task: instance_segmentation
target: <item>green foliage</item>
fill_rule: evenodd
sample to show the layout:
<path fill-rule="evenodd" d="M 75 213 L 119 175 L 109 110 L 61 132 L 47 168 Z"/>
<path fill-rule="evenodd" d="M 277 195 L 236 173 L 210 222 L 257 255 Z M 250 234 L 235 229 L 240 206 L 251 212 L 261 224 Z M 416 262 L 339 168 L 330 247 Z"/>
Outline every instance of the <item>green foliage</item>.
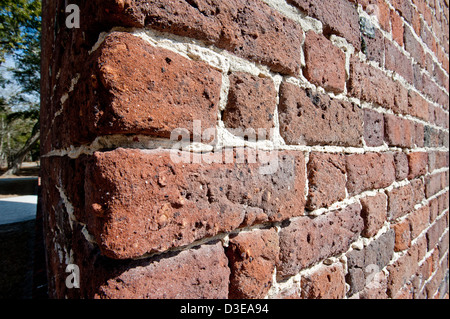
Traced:
<path fill-rule="evenodd" d="M 14 61 L 15 67 L 8 69 L 13 77 L 7 77 L 0 73 L 0 85 L 8 90 L 8 96 L 0 96 L 0 163 L 11 157 L 21 149 L 32 135 L 33 129 L 38 128 L 40 83 L 40 57 L 41 19 L 41 0 L 0 0 L 0 64 L 4 63 L 9 55 Z M 32 153 L 38 152 L 38 143 L 33 146 Z"/>

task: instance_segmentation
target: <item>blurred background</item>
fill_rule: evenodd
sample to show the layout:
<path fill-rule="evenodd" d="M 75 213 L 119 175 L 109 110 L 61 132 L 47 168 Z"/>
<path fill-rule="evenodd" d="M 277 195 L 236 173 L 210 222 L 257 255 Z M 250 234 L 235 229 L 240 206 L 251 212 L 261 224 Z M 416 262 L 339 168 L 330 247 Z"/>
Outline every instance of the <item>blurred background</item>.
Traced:
<path fill-rule="evenodd" d="M 37 285 L 45 291 L 45 282 L 36 285 L 36 264 L 40 257 L 39 241 L 41 228 L 36 219 L 39 177 L 39 122 L 40 100 L 40 70 L 41 0 L 0 0 L 0 298 L 11 298 L 16 299 L 31 298 L 36 294 L 35 290 Z"/>

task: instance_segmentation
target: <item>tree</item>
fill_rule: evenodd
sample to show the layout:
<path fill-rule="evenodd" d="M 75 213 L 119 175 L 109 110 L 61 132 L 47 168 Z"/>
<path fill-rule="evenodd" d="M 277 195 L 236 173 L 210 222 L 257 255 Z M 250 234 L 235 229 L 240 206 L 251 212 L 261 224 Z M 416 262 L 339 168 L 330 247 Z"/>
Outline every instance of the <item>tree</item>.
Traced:
<path fill-rule="evenodd" d="M 41 23 L 41 0 L 0 0 L 0 64 L 4 64 L 8 56 L 16 62 L 14 68 L 10 69 L 12 77 L 8 78 L 0 74 L 0 84 L 4 87 L 16 83 L 18 88 L 15 92 L 10 93 L 8 97 L 0 96 L 0 130 L 1 136 L 0 155 L 8 157 L 8 174 L 14 174 L 27 154 L 38 146 L 39 140 L 39 106 L 40 82 L 40 45 Z"/>

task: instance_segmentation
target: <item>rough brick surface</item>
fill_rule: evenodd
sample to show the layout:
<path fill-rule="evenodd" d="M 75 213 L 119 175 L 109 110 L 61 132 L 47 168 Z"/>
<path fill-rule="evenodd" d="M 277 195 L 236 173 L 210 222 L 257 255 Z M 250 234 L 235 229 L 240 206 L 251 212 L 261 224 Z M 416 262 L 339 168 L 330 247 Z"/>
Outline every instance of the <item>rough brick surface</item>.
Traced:
<path fill-rule="evenodd" d="M 215 127 L 222 79 L 220 73 L 204 63 L 189 60 L 168 50 L 154 47 L 137 37 L 126 33 L 114 32 L 107 36 L 96 53 L 96 57 L 90 77 L 89 88 L 77 85 L 74 94 L 78 97 L 70 101 L 69 110 L 78 110 L 82 128 L 86 128 L 89 136 L 78 127 L 70 127 L 71 141 L 82 141 L 94 138 L 90 136 L 124 133 L 144 134 L 169 138 L 171 133 L 175 128 L 185 128 L 192 134 L 194 120 L 201 119 L 203 128 Z M 84 95 L 88 94 L 88 100 Z"/>
<path fill-rule="evenodd" d="M 384 142 L 384 115 L 375 111 L 366 109 L 364 112 L 364 138 L 366 145 L 371 147 L 382 146 Z"/>
<path fill-rule="evenodd" d="M 261 175 L 259 169 L 261 164 L 223 164 L 223 159 L 217 163 L 208 164 L 204 162 L 196 164 L 198 157 L 192 159 L 192 163 L 174 162 L 169 151 L 142 151 L 118 149 L 114 151 L 95 154 L 87 166 L 86 197 L 85 202 L 91 221 L 88 228 L 95 237 L 104 253 L 113 258 L 123 258 L 136 257 L 149 252 L 163 251 L 172 247 L 183 246 L 201 238 L 214 235 L 258 222 L 281 220 L 303 214 L 304 200 L 304 160 L 302 156 L 279 153 L 278 169 L 274 175 Z"/>
<path fill-rule="evenodd" d="M 322 35 L 317 34 L 312 31 L 307 31 L 304 45 L 305 49 L 305 60 L 306 66 L 304 72 L 305 77 L 311 82 L 319 86 L 321 86 L 326 90 L 336 93 L 344 92 L 345 87 L 345 82 L 346 78 L 345 69 L 345 54 L 337 47 L 332 44 L 332 42 L 327 39 Z"/>
<path fill-rule="evenodd" d="M 364 221 L 364 230 L 362 231 L 362 235 L 369 238 L 377 234 L 387 219 L 387 196 L 381 193 L 374 196 L 365 197 L 360 200 L 362 207 L 361 215 Z"/>
<path fill-rule="evenodd" d="M 375 275 L 387 265 L 391 259 L 394 251 L 395 235 L 393 230 L 390 230 L 380 236 L 380 237 L 373 241 L 367 246 L 360 250 L 352 250 L 346 254 L 349 273 L 346 276 L 346 280 L 350 287 L 349 296 L 364 289 L 365 286 L 369 286 L 369 282 L 374 279 Z"/>
<path fill-rule="evenodd" d="M 302 32 L 300 26 L 272 9 L 267 4 L 254 0 L 234 0 L 225 2 L 216 0 L 184 1 L 156 0 L 148 4 L 138 1 L 131 1 L 126 9 L 120 13 L 138 21 L 140 25 L 166 32 L 201 40 L 227 50 L 239 56 L 267 65 L 275 71 L 293 75 L 298 73 L 300 68 L 300 44 L 302 40 Z"/>
<path fill-rule="evenodd" d="M 395 243 L 394 250 L 397 252 L 402 251 L 408 249 L 411 245 L 411 234 L 410 223 L 408 219 L 404 219 L 398 223 L 392 225 L 392 229 L 395 231 Z"/>
<path fill-rule="evenodd" d="M 346 156 L 347 162 L 346 166 L 347 170 L 347 190 L 352 195 L 358 194 L 366 190 L 382 188 L 389 186 L 395 179 L 395 171 L 393 154 L 387 153 L 380 154 L 376 153 L 367 153 L 365 154 L 357 154 Z"/>
<path fill-rule="evenodd" d="M 278 236 L 274 228 L 267 230 L 256 230 L 249 232 L 240 233 L 230 239 L 229 246 L 226 251 L 230 264 L 231 273 L 229 297 L 233 299 L 246 298 L 255 299 L 261 299 L 266 295 L 271 286 L 275 266 L 278 261 L 279 247 L 279 243 Z"/>
<path fill-rule="evenodd" d="M 181 252 L 175 256 L 167 258 L 156 258 L 150 262 L 144 263 L 135 268 L 131 268 L 122 272 L 111 278 L 98 288 L 95 297 L 113 299 L 185 299 L 198 299 L 202 298 L 213 299 L 224 299 L 228 297 L 228 282 L 230 273 L 228 262 L 220 243 L 213 245 L 206 245 Z"/>
<path fill-rule="evenodd" d="M 337 265 L 325 266 L 319 269 L 313 273 L 302 278 L 301 282 L 302 292 L 302 298 L 309 299 L 342 299 L 345 295 L 345 284 L 344 271 L 342 265 L 338 264 Z"/>
<path fill-rule="evenodd" d="M 268 78 L 259 78 L 246 73 L 238 72 L 230 75 L 230 87 L 227 106 L 224 112 L 223 119 L 226 127 L 235 128 L 241 128 L 244 130 L 253 130 L 257 134 L 259 129 L 263 129 L 268 132 L 274 125 L 273 119 L 276 102 L 276 93 L 273 81 Z"/>
<path fill-rule="evenodd" d="M 410 148 L 414 145 L 415 128 L 412 122 L 406 119 L 397 116 L 392 114 L 384 114 L 385 132 L 385 140 L 388 145 L 393 146 L 404 148 Z"/>
<path fill-rule="evenodd" d="M 322 207 L 326 207 L 337 201 L 343 200 L 346 195 L 345 188 L 346 180 L 345 175 L 346 171 L 345 164 L 345 158 L 341 155 L 333 155 L 315 152 L 310 155 L 307 169 L 308 173 L 308 182 L 309 188 L 306 208 L 312 210 L 317 209 Z"/>
<path fill-rule="evenodd" d="M 318 261 L 338 254 L 347 250 L 351 242 L 357 238 L 363 229 L 364 225 L 363 220 L 360 215 L 361 207 L 357 203 L 340 210 L 336 210 L 324 215 L 312 219 L 309 217 L 301 217 L 291 222 L 290 225 L 282 229 L 280 233 L 280 261 L 277 267 L 277 276 L 284 277 L 291 275 L 295 275 L 298 271 L 311 265 Z"/>
<path fill-rule="evenodd" d="M 349 102 L 333 99 L 326 95 L 320 93 L 316 93 L 308 89 L 306 90 L 287 82 L 282 82 L 280 89 L 280 103 L 279 107 L 280 129 L 281 136 L 284 138 L 287 144 L 304 145 L 312 145 L 316 144 L 323 145 L 329 144 L 334 145 L 356 146 L 361 144 L 363 118 L 362 110 L 357 106 Z"/>
<path fill-rule="evenodd" d="M 409 153 L 408 156 L 409 170 L 408 179 L 413 179 L 420 176 L 425 175 L 427 171 L 428 161 L 428 154 L 425 152 L 416 152 L 412 153 Z"/>
<path fill-rule="evenodd" d="M 288 0 L 288 3 L 292 4 L 304 11 L 309 15 L 320 20 L 324 25 L 324 32 L 327 34 L 336 34 L 344 37 L 359 50 L 360 46 L 360 42 L 359 19 L 357 11 L 354 5 L 347 1 L 343 0 L 322 1 L 306 0 Z"/>

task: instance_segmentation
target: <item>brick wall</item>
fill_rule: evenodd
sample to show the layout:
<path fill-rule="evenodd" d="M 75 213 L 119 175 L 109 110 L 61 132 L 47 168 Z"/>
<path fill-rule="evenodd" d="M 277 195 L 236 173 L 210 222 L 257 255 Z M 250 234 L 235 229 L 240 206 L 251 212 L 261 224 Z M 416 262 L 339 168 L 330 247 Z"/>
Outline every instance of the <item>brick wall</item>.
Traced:
<path fill-rule="evenodd" d="M 41 148 L 42 152 L 42 206 L 50 297 L 61 298 L 443 298 L 448 292 L 449 194 L 449 9 L 447 0 L 229 0 L 124 0 L 73 1 L 80 9 L 80 28 L 67 28 L 66 1 L 43 1 Z"/>

